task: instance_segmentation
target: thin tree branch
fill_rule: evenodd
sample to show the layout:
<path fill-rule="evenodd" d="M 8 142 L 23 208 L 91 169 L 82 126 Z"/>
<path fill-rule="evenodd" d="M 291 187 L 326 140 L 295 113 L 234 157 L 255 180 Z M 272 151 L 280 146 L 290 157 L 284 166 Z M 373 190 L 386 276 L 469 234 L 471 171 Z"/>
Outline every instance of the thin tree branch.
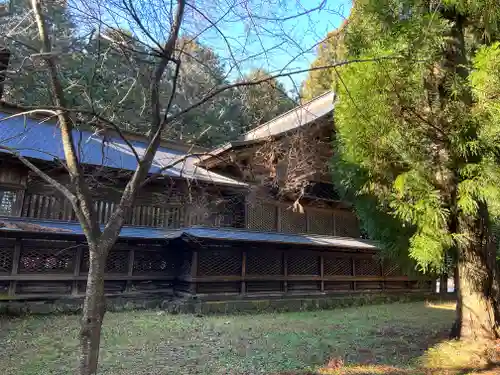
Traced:
<path fill-rule="evenodd" d="M 311 71 L 329 69 L 351 64 L 356 63 L 376 62 L 382 60 L 398 60 L 403 57 L 398 56 L 386 56 L 377 58 L 359 59 L 347 60 L 324 66 L 314 67 L 286 73 L 282 73 L 274 75 L 271 75 L 261 79 L 253 81 L 242 81 L 222 86 L 208 94 L 197 102 L 190 106 L 180 111 L 166 120 L 169 122 L 173 121 L 193 109 L 202 105 L 217 95 L 227 90 L 244 86 L 252 86 L 261 84 L 280 77 L 288 77 L 292 75 L 304 73 Z"/>

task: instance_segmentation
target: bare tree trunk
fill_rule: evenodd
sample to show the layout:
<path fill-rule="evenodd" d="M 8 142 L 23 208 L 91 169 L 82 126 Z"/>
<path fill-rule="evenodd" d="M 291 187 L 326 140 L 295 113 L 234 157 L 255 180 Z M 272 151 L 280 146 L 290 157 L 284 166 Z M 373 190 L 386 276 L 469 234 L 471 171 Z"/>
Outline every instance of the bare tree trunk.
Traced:
<path fill-rule="evenodd" d="M 97 369 L 99 353 L 101 329 L 105 312 L 104 281 L 105 258 L 107 253 L 102 251 L 103 249 L 98 245 L 89 245 L 90 258 L 89 263 L 89 268 L 83 312 L 81 323 L 80 340 L 81 353 L 80 360 L 80 375 L 92 375 L 97 373 Z"/>

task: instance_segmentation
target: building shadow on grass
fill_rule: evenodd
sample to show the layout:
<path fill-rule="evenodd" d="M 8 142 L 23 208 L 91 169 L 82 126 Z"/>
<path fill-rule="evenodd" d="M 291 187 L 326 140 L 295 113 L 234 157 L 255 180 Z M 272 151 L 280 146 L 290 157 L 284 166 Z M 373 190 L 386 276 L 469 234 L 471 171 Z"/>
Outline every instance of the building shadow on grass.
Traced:
<path fill-rule="evenodd" d="M 500 362 L 491 359 L 487 353 L 491 353 L 491 349 L 496 350 L 500 360 L 500 343 L 489 348 L 466 345 L 458 341 L 449 341 L 449 331 L 454 315 L 454 303 L 444 304 L 427 304 L 428 309 L 438 309 L 450 319 L 450 327 L 437 330 L 428 326 L 417 327 L 400 322 L 391 322 L 385 325 L 378 326 L 370 332 L 366 332 L 358 342 L 365 346 L 356 346 L 346 353 L 332 352 L 330 358 L 323 366 L 312 372 L 296 372 L 284 373 L 278 375 L 467 375 L 500 375 Z"/>

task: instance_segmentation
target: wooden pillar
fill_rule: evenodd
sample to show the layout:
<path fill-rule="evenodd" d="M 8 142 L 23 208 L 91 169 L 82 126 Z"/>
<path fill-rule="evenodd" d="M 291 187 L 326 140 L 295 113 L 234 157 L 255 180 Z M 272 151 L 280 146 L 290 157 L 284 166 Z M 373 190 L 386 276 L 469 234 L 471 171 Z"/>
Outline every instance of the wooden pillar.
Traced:
<path fill-rule="evenodd" d="M 321 279 L 320 286 L 320 291 L 323 292 L 324 292 L 325 288 L 324 281 L 324 258 L 322 253 L 320 256 L 320 275 Z"/>
<path fill-rule="evenodd" d="M 282 232 L 282 210 L 280 205 L 276 205 L 275 207 L 276 213 L 276 219 L 277 217 L 276 224 L 276 231 L 278 232 Z"/>
<path fill-rule="evenodd" d="M 384 275 L 384 267 L 383 262 L 384 261 L 380 260 L 380 275 L 382 279 L 381 280 L 382 291 L 385 291 L 386 287 L 386 283 Z"/>
<path fill-rule="evenodd" d="M 76 250 L 75 259 L 74 257 L 75 261 L 73 272 L 74 279 L 72 283 L 72 290 L 70 294 L 75 295 L 79 294 L 78 285 L 78 280 L 76 279 L 80 274 L 80 270 L 81 264 L 83 257 L 83 251 L 85 250 L 82 246 L 78 246 Z"/>
<path fill-rule="evenodd" d="M 198 264 L 198 252 L 197 250 L 193 250 L 192 255 L 191 268 L 190 277 L 191 279 L 196 278 L 197 274 Z M 191 280 L 190 283 L 190 291 L 192 294 L 196 294 L 196 281 Z"/>
<path fill-rule="evenodd" d="M 284 282 L 284 293 L 288 293 L 288 277 L 287 279 L 288 273 L 288 261 L 287 252 L 286 249 L 283 253 L 283 264 Z"/>
<path fill-rule="evenodd" d="M 128 265 L 128 271 L 127 273 L 128 279 L 126 283 L 126 287 L 125 291 L 129 291 L 132 290 L 132 281 L 131 279 L 133 275 L 134 264 L 135 254 L 135 250 L 133 249 L 132 248 L 129 252 Z"/>
<path fill-rule="evenodd" d="M 242 253 L 242 266 L 241 275 L 242 279 L 241 282 L 241 286 L 240 293 L 242 294 L 246 294 L 246 280 L 245 282 L 246 274 L 246 264 L 247 252 L 244 250 Z"/>
<path fill-rule="evenodd" d="M 14 276 L 18 275 L 19 264 L 20 260 L 21 246 L 21 240 L 17 239 L 14 246 L 13 260 L 12 261 L 11 275 Z M 8 294 L 11 296 L 15 295 L 16 292 L 17 282 L 16 280 L 11 280 L 10 282 Z"/>
<path fill-rule="evenodd" d="M 445 273 L 443 273 L 440 277 L 440 288 L 439 293 L 442 294 L 446 294 L 447 292 L 447 287 L 448 275 Z"/>
<path fill-rule="evenodd" d="M 352 272 L 352 276 L 354 277 L 356 276 L 355 261 L 355 257 L 353 257 L 351 258 Z M 356 281 L 353 281 L 353 288 L 354 292 L 357 288 L 356 284 Z"/>

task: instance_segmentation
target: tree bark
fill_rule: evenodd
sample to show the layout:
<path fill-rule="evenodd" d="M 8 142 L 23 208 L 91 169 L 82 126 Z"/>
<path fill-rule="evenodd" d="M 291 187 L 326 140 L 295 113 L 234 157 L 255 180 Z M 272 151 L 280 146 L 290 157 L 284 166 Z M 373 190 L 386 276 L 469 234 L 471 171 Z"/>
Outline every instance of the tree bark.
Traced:
<path fill-rule="evenodd" d="M 457 319 L 455 326 L 459 338 L 463 340 L 492 340 L 500 338 L 500 307 L 499 276 L 496 261 L 496 240 L 489 230 L 489 225 L 486 210 L 483 206 L 482 213 L 471 225 L 466 225 L 468 234 L 475 233 L 473 240 L 459 250 L 457 267 L 458 277 L 457 310 Z"/>
<path fill-rule="evenodd" d="M 105 250 L 96 245 L 89 245 L 89 267 L 83 313 L 81 321 L 80 342 L 81 353 L 80 360 L 80 375 L 93 375 L 97 373 L 100 343 L 101 329 L 105 312 L 104 280 L 104 276 L 106 252 L 101 251 Z"/>

